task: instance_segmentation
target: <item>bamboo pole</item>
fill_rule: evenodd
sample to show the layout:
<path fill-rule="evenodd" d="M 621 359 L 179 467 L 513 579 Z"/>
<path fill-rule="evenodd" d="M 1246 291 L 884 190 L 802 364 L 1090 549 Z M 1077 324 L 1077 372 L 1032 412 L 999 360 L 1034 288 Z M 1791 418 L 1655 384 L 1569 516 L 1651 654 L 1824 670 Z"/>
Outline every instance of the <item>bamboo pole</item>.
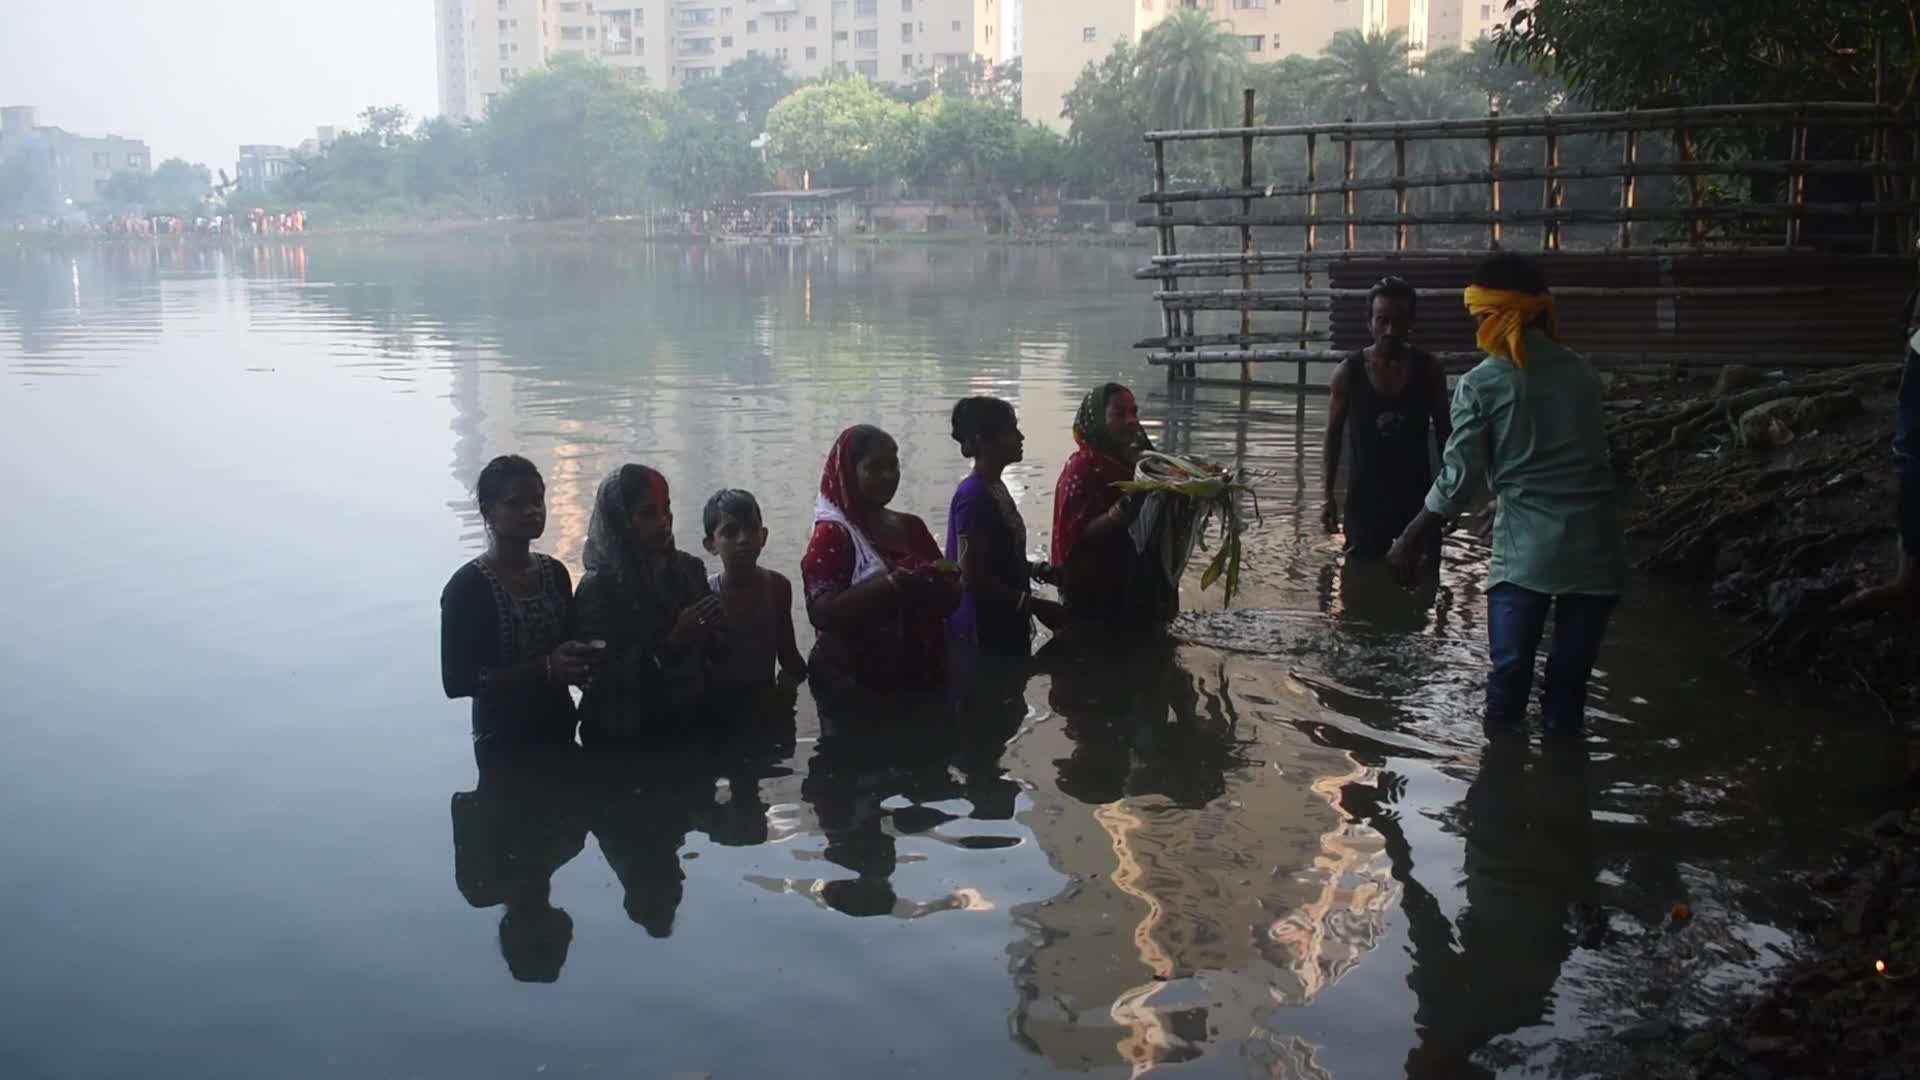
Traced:
<path fill-rule="evenodd" d="M 1691 218 L 1691 234 L 1696 245 L 1703 245 L 1706 233 L 1706 220 L 1698 213 L 1703 209 L 1704 195 L 1704 183 L 1700 176 L 1691 176 L 1688 180 L 1690 203 L 1694 213 Z M 1682 122 L 1676 129 L 1679 146 L 1683 161 L 1692 162 L 1697 161 L 1696 146 L 1691 128 Z"/>
<path fill-rule="evenodd" d="M 1343 193 L 1343 211 L 1346 224 L 1344 236 L 1344 246 L 1348 251 L 1357 248 L 1357 221 L 1355 209 L 1355 193 L 1350 186 Z M 1356 174 L 1356 143 L 1349 141 L 1344 146 L 1344 177 L 1349 186 L 1354 181 Z"/>
<path fill-rule="evenodd" d="M 1782 102 L 1727 106 L 1695 106 L 1640 110 L 1559 114 L 1549 124 L 1537 116 L 1495 116 L 1448 120 L 1345 122 L 1215 129 L 1179 129 L 1148 131 L 1143 138 L 1149 142 L 1192 141 L 1239 138 L 1249 134 L 1257 138 L 1322 135 L 1337 139 L 1452 139 L 1482 137 L 1497 134 L 1509 137 L 1545 135 L 1551 126 L 1564 134 L 1608 134 L 1691 123 L 1699 126 L 1730 127 L 1778 123 L 1782 117 L 1803 113 L 1832 123 L 1865 126 L 1890 126 L 1902 122 L 1883 106 L 1857 102 Z"/>
<path fill-rule="evenodd" d="M 1632 216 L 1636 208 L 1637 186 L 1636 168 L 1639 156 L 1639 130 L 1630 130 L 1625 138 L 1624 164 L 1627 171 L 1622 186 L 1620 229 L 1620 247 L 1624 250 L 1632 247 Z"/>
<path fill-rule="evenodd" d="M 1819 175 L 1883 175 L 1895 177 L 1920 177 L 1920 162 L 1793 161 L 1789 160 L 1733 160 L 1721 161 L 1562 165 L 1558 168 L 1539 167 L 1503 168 L 1498 178 L 1510 182 L 1549 180 L 1590 180 L 1638 177 L 1733 176 L 1786 177 L 1792 174 Z M 1249 199 L 1297 198 L 1313 194 L 1339 194 L 1350 186 L 1343 181 L 1312 185 L 1188 189 L 1142 195 L 1138 201 L 1144 205 Z M 1484 185 L 1496 178 L 1487 170 L 1356 178 L 1350 187 L 1356 191 L 1394 190 L 1402 186 L 1414 188 Z"/>
<path fill-rule="evenodd" d="M 1806 203 L 1800 206 L 1747 202 L 1714 207 L 1637 207 L 1630 211 L 1598 208 L 1522 209 L 1504 210 L 1497 214 L 1484 210 L 1473 210 L 1326 218 L 1318 219 L 1320 224 L 1383 227 L 1401 224 L 1462 226 L 1493 225 L 1535 225 L 1550 222 L 1579 225 L 1614 224 L 1624 221 L 1643 222 L 1706 222 L 1751 218 L 1896 216 L 1914 210 L 1913 202 Z M 1306 224 L 1305 216 L 1289 215 L 1244 219 L 1237 215 L 1142 218 L 1135 223 L 1144 228 L 1168 220 L 1176 227 L 1232 228 L 1247 220 L 1258 226 L 1284 226 Z M 1388 258 L 1394 253 L 1384 248 L 1375 254 Z"/>
<path fill-rule="evenodd" d="M 1174 256 L 1178 254 L 1176 233 L 1172 221 L 1172 206 L 1162 203 L 1158 215 L 1164 223 L 1159 226 L 1159 251 L 1162 256 Z M 1167 176 L 1165 144 L 1156 142 L 1153 147 L 1154 163 L 1154 186 L 1156 192 L 1164 192 L 1167 188 Z M 1163 305 L 1163 324 L 1168 338 L 1179 338 L 1181 329 L 1180 316 L 1174 309 Z M 1171 368 L 1168 373 L 1169 383 L 1178 378 L 1178 368 Z M 1177 287 L 1177 278 L 1168 278 L 1168 287 Z"/>
<path fill-rule="evenodd" d="M 1488 138 L 1489 173 L 1491 177 L 1488 186 L 1490 217 L 1488 224 L 1490 248 L 1499 249 L 1501 245 L 1501 184 L 1498 178 L 1501 164 L 1501 149 L 1498 131 L 1490 128 Z"/>
<path fill-rule="evenodd" d="M 1250 135 L 1242 138 L 1242 188 L 1252 188 L 1254 176 L 1254 138 Z M 1255 122 L 1255 89 L 1248 88 L 1243 91 L 1243 107 L 1244 123 L 1247 128 L 1252 128 Z M 1251 225 L 1241 225 L 1241 254 L 1250 254 L 1255 250 Z M 1253 331 L 1251 309 L 1243 309 L 1240 318 L 1240 333 L 1249 336 Z M 1240 202 L 1241 216 L 1252 218 L 1252 200 L 1244 197 Z M 1248 290 L 1253 288 L 1253 272 L 1249 269 L 1242 275 L 1242 288 Z M 1250 381 L 1254 378 L 1255 368 L 1251 362 L 1242 367 L 1242 379 Z"/>
<path fill-rule="evenodd" d="M 1543 183 L 1543 209 L 1550 212 L 1562 207 L 1564 191 L 1558 180 L 1550 176 Z M 1542 229 L 1542 251 L 1553 252 L 1560 250 L 1560 231 L 1558 223 L 1550 220 Z M 1549 173 L 1556 171 L 1560 164 L 1560 146 L 1557 135 L 1549 133 L 1546 138 L 1546 151 Z"/>
<path fill-rule="evenodd" d="M 1395 139 L 1395 165 L 1396 205 L 1397 213 L 1403 216 L 1410 212 L 1409 197 L 1409 190 L 1406 184 L 1407 166 L 1407 144 L 1405 139 Z M 1396 225 L 1395 240 L 1395 251 L 1402 252 L 1408 249 L 1408 226 L 1404 224 Z"/>
<path fill-rule="evenodd" d="M 1804 163 L 1808 148 L 1808 129 L 1804 121 L 1797 120 L 1790 132 L 1790 162 L 1794 164 Z M 1795 207 L 1804 206 L 1806 181 L 1804 173 L 1790 165 L 1787 181 L 1788 202 Z M 1790 248 L 1802 245 L 1804 219 L 1797 215 L 1787 217 L 1786 228 L 1786 245 Z"/>
<path fill-rule="evenodd" d="M 1317 224 L 1319 205 L 1319 195 L 1314 193 L 1307 196 L 1306 215 L 1308 219 L 1304 234 L 1304 254 L 1310 259 L 1315 253 L 1317 242 Z M 1317 136 L 1310 134 L 1306 135 L 1307 185 L 1311 190 L 1317 178 Z M 1312 339 L 1312 314 L 1304 309 L 1300 316 L 1301 344 L 1303 350 Z M 1303 273 L 1303 286 L 1309 288 L 1313 286 L 1314 276 L 1310 263 Z M 1298 382 L 1302 384 L 1306 382 L 1307 369 L 1303 360 L 1298 369 Z"/>

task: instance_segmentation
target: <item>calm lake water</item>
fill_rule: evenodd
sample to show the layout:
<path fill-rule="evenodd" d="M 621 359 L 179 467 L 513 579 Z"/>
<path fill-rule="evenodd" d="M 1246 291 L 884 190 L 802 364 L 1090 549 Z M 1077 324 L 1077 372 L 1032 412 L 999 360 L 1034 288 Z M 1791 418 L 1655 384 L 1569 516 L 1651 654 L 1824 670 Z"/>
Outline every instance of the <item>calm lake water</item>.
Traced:
<path fill-rule="evenodd" d="M 1652 1017 L 1695 1018 L 1776 962 L 1789 937 L 1787 872 L 1819 865 L 1882 789 L 1891 730 L 1871 707 L 1749 679 L 1721 659 L 1736 637 L 1694 598 L 1638 591 L 1604 653 L 1585 750 L 1485 746 L 1479 727 L 1484 552 L 1453 541 L 1439 588 L 1412 594 L 1342 562 L 1317 528 L 1321 399 L 1209 389 L 1172 396 L 1129 347 L 1156 322 L 1132 252 L 912 249 L 390 250 L 308 246 L 240 252 L 0 253 L 0 457 L 13 465 L 2 553 L 11 578 L 0 633 L 0 941 L 0 1074 L 9 1078 L 1126 1076 L 1461 1077 L 1540 1067 L 1609 1069 L 1559 1042 Z M 698 551 L 697 505 L 717 486 L 748 486 L 770 511 L 768 564 L 796 575 L 824 453 L 843 425 L 876 421 L 899 437 L 906 475 L 898 501 L 943 534 L 948 497 L 965 468 L 947 431 L 956 396 L 991 391 L 1019 404 L 1029 459 L 1008 474 L 1040 551 L 1079 396 L 1109 377 L 1133 383 L 1161 443 L 1230 461 L 1254 478 L 1265 517 L 1249 539 L 1246 599 L 1181 621 L 1177 649 L 1037 673 L 945 759 L 884 762 L 820 742 L 811 698 L 747 760 L 588 805 L 567 787 L 476 792 L 466 706 L 439 693 L 436 600 L 445 578 L 483 542 L 469 484 L 492 455 L 527 453 L 549 478 L 548 550 L 577 568 L 594 485 L 622 461 L 657 465 L 674 482 L 682 548 Z M 1695 921 L 1671 934 L 1660 923 L 1683 900 Z M 531 925 L 533 960 L 508 961 Z M 1219 607 L 1189 580 L 1189 608 Z"/>

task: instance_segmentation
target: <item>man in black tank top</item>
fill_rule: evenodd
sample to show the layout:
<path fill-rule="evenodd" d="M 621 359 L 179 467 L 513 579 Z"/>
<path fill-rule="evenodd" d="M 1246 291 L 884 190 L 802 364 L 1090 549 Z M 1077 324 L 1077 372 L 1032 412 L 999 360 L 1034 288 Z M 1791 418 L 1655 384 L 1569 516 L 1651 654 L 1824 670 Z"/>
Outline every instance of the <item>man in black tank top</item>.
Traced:
<path fill-rule="evenodd" d="M 1347 435 L 1351 434 L 1352 459 L 1345 512 L 1346 549 L 1353 557 L 1382 559 L 1406 525 L 1421 511 L 1433 478 L 1430 447 L 1444 447 L 1451 433 L 1449 398 L 1444 371 L 1436 358 L 1409 344 L 1416 305 L 1415 289 L 1399 278 L 1386 278 L 1373 288 L 1368 296 L 1373 344 L 1343 361 L 1333 373 L 1323 461 L 1326 499 L 1321 518 L 1329 534 L 1341 531 L 1338 474 Z"/>

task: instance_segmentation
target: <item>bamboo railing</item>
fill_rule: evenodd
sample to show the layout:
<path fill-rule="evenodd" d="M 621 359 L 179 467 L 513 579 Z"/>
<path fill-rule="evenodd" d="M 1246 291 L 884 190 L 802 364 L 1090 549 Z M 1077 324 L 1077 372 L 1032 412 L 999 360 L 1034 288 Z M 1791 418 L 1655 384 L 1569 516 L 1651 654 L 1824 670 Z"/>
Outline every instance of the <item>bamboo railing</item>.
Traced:
<path fill-rule="evenodd" d="M 1910 118 L 1875 104 L 1808 102 L 1414 121 L 1257 125 L 1254 92 L 1248 90 L 1239 127 L 1148 132 L 1154 163 L 1154 189 L 1139 200 L 1152 211 L 1137 223 L 1156 232 L 1158 253 L 1135 276 L 1155 281 L 1163 333 L 1136 343 L 1173 378 L 1196 378 L 1202 365 L 1235 364 L 1247 383 L 1261 362 L 1294 362 L 1299 385 L 1309 384 L 1309 366 L 1349 356 L 1368 290 L 1332 281 L 1383 264 L 1447 284 L 1418 290 L 1441 304 L 1455 299 L 1471 265 L 1489 251 L 1530 245 L 1546 263 L 1565 313 L 1586 311 L 1600 328 L 1631 321 L 1639 339 L 1595 342 L 1594 358 L 1675 358 L 1700 349 L 1696 329 L 1725 327 L 1731 352 L 1747 334 L 1757 346 L 1788 348 L 1793 335 L 1776 333 L 1780 323 L 1831 309 L 1832 267 L 1807 261 L 1837 236 L 1857 246 L 1843 257 L 1891 266 L 1920 219 L 1920 133 Z M 1204 142 L 1238 142 L 1239 184 L 1177 187 L 1171 181 L 1170 148 Z M 1484 161 L 1471 167 L 1410 170 L 1410 149 L 1437 140 L 1483 145 Z M 1278 139 L 1305 146 L 1303 177 L 1262 183 L 1255 175 L 1259 151 Z M 1791 355 L 1831 363 L 1854 352 L 1795 347 Z M 1572 185 L 1607 186 L 1605 198 L 1569 199 Z M 1519 184 L 1539 185 L 1539 198 L 1523 206 L 1513 197 Z M 1204 325 L 1200 313 L 1233 313 L 1232 326 Z M 1325 249 L 1321 229 L 1338 228 L 1340 247 Z M 1745 267 L 1724 284 L 1711 267 Z M 1785 145 L 1783 157 L 1755 155 L 1751 149 Z M 1323 213 L 1322 196 L 1339 195 L 1338 209 Z M 1235 287 L 1208 287 L 1206 279 L 1237 279 Z M 1752 326 L 1738 330 L 1738 314 L 1750 308 Z M 1286 313 L 1287 319 L 1262 326 L 1266 313 Z M 1430 243 L 1434 230 L 1446 230 L 1450 243 Z M 1715 151 L 1731 147 L 1748 151 L 1716 159 Z M 1587 159 L 1568 161 L 1570 146 Z"/>

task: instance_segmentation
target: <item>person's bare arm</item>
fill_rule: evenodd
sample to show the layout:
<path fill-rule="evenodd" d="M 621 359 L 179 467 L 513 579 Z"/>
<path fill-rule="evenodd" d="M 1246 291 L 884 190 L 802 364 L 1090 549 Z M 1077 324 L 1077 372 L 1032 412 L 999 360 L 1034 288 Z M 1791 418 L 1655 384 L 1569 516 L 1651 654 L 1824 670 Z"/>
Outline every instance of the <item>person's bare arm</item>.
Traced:
<path fill-rule="evenodd" d="M 1329 381 L 1329 397 L 1328 416 L 1323 446 L 1323 474 L 1325 497 L 1322 512 L 1322 523 L 1327 533 L 1336 533 L 1339 528 L 1339 512 L 1337 500 L 1338 474 L 1344 447 L 1344 432 L 1349 404 L 1348 366 L 1343 363 L 1336 367 Z"/>
<path fill-rule="evenodd" d="M 792 587 L 790 581 L 776 572 L 773 577 L 774 602 L 777 606 L 777 642 L 780 667 L 789 676 L 803 679 L 807 673 L 807 666 L 798 648 L 792 609 Z"/>

